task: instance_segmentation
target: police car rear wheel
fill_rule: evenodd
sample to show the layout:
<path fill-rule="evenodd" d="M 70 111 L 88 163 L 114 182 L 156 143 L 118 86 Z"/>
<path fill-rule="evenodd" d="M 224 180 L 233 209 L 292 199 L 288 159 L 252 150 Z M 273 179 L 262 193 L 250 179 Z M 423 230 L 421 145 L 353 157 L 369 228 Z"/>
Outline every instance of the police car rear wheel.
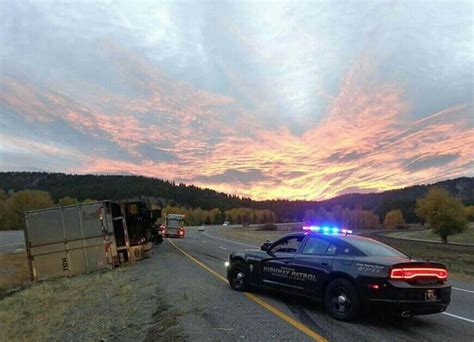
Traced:
<path fill-rule="evenodd" d="M 360 301 L 355 288 L 350 281 L 342 278 L 338 278 L 329 283 L 326 289 L 324 299 L 326 309 L 332 317 L 338 320 L 347 321 L 354 319 L 358 315 L 360 308 Z"/>
<path fill-rule="evenodd" d="M 230 285 L 233 290 L 240 291 L 247 291 L 249 287 L 248 286 L 246 276 L 246 266 L 244 262 L 239 261 L 232 264 L 229 272 L 229 276 L 228 278 Z"/>

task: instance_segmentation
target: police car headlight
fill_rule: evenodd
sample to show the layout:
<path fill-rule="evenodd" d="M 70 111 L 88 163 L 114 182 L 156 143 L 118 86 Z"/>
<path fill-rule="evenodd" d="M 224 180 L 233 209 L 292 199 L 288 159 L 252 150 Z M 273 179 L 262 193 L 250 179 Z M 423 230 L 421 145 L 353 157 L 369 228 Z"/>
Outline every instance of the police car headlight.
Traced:
<path fill-rule="evenodd" d="M 224 263 L 225 267 L 229 267 L 230 266 L 230 262 L 228 261 L 227 261 Z"/>

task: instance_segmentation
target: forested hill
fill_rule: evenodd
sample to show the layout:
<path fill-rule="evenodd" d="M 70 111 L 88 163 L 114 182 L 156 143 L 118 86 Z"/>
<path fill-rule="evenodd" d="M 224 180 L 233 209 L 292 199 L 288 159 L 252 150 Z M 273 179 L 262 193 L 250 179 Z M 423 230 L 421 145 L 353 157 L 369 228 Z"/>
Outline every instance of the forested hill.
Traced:
<path fill-rule="evenodd" d="M 453 195 L 461 200 L 466 205 L 474 205 L 474 177 L 461 177 L 455 179 L 443 181 L 431 184 L 417 185 L 395 190 L 391 190 L 378 193 L 360 194 L 346 194 L 327 200 L 317 202 L 301 201 L 291 201 L 279 200 L 261 201 L 257 203 L 258 208 L 262 207 L 273 211 L 282 217 L 293 217 L 295 212 L 304 214 L 305 210 L 316 209 L 323 207 L 328 210 L 338 205 L 344 208 L 357 208 L 370 210 L 379 215 L 382 219 L 388 211 L 400 208 L 407 223 L 419 222 L 415 214 L 416 199 L 425 196 L 429 188 L 434 186 L 446 189 Z"/>
<path fill-rule="evenodd" d="M 140 176 L 104 175 L 69 175 L 61 173 L 31 172 L 0 172 L 0 189 L 17 191 L 25 189 L 31 189 L 48 191 L 55 200 L 67 196 L 74 197 L 80 200 L 88 199 L 105 199 L 118 200 L 134 198 L 144 196 L 157 197 L 175 202 L 180 205 L 205 209 L 219 208 L 226 209 L 244 206 L 251 206 L 252 200 L 217 192 L 209 189 L 204 189 L 191 185 L 177 184 L 159 179 Z"/>
<path fill-rule="evenodd" d="M 269 209 L 276 213 L 279 220 L 290 219 L 302 219 L 306 210 L 324 207 L 328 210 L 337 205 L 347 208 L 358 208 L 371 210 L 383 217 L 386 212 L 393 209 L 402 209 L 407 222 L 412 222 L 416 220 L 414 210 L 416 199 L 425 195 L 430 185 L 418 185 L 379 193 L 363 194 L 347 194 L 328 200 L 318 202 L 312 201 L 294 201 L 280 200 L 258 201 L 225 194 L 208 189 L 203 189 L 190 185 L 179 184 L 154 178 L 138 176 L 103 175 L 68 175 L 60 173 L 28 172 L 0 172 L 0 189 L 7 191 L 19 191 L 25 189 L 33 189 L 49 191 L 55 201 L 64 196 L 77 197 L 80 201 L 87 198 L 96 199 L 111 199 L 116 200 L 132 198 L 143 196 L 157 197 L 173 201 L 177 204 L 190 207 L 200 207 L 208 210 L 214 208 L 227 209 L 239 207 L 248 207 L 258 209 Z M 467 205 L 474 205 L 474 177 L 463 177 L 431 184 L 446 189 L 452 194 L 461 199 Z"/>

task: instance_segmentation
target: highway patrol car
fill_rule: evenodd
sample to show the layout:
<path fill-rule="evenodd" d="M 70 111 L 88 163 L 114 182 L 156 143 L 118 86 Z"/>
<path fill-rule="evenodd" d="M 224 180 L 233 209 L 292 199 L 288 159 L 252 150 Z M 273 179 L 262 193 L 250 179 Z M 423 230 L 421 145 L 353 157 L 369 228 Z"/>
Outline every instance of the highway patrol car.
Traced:
<path fill-rule="evenodd" d="M 331 316 L 339 320 L 352 320 L 364 311 L 388 310 L 403 317 L 414 315 L 432 314 L 445 311 L 450 302 L 451 287 L 446 284 L 448 273 L 447 269 L 443 264 L 425 261 L 418 261 L 387 245 L 369 238 L 351 235 L 351 231 L 337 228 L 309 226 L 301 232 L 291 233 L 273 242 L 265 242 L 260 249 L 234 252 L 229 256 L 227 275 L 231 288 L 238 291 L 246 291 L 253 287 L 266 288 L 309 297 L 321 300 Z"/>

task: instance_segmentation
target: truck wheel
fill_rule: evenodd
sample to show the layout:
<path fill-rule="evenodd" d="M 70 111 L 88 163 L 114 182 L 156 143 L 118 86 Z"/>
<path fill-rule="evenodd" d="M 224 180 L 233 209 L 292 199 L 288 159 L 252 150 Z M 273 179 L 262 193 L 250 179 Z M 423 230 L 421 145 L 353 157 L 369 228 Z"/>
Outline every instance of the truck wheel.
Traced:
<path fill-rule="evenodd" d="M 250 288 L 247 282 L 247 277 L 246 264 L 242 261 L 237 261 L 232 264 L 228 272 L 228 280 L 230 285 L 233 290 L 238 291 L 246 291 Z"/>
<path fill-rule="evenodd" d="M 357 317 L 360 311 L 361 304 L 360 303 L 360 299 L 355 288 L 349 280 L 342 278 L 338 278 L 331 281 L 326 287 L 324 295 L 324 302 L 326 309 L 331 316 L 337 320 L 346 321 L 350 321 Z"/>

